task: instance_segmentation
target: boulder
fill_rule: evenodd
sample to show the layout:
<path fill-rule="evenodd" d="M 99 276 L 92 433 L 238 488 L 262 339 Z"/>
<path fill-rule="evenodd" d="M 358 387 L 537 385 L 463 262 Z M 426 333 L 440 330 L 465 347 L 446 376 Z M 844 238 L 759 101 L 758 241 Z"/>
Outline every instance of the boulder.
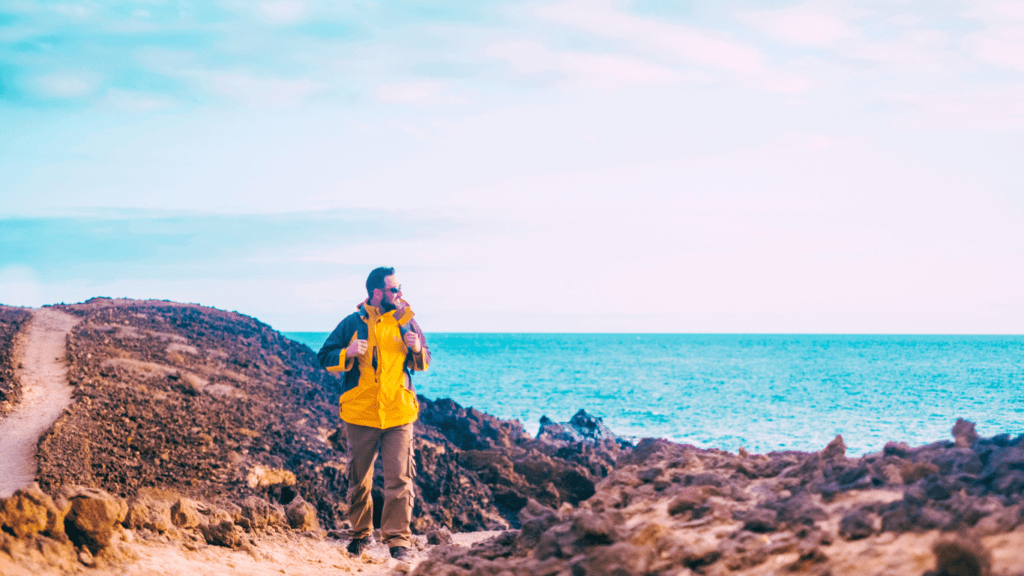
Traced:
<path fill-rule="evenodd" d="M 185 498 L 179 498 L 170 508 L 170 518 L 174 525 L 184 529 L 191 529 L 199 526 L 202 519 L 193 501 Z"/>
<path fill-rule="evenodd" d="M 237 549 L 247 544 L 244 530 L 239 526 L 228 520 L 206 524 L 201 524 L 199 528 L 205 539 L 209 544 Z"/>
<path fill-rule="evenodd" d="M 944 576 L 988 576 L 991 572 L 991 554 L 978 540 L 961 537 L 941 540 L 934 545 L 933 549 L 936 559 L 936 574 Z"/>
<path fill-rule="evenodd" d="M 300 497 L 297 497 L 285 507 L 286 514 L 289 526 L 295 530 L 306 531 L 317 530 L 319 526 L 317 519 L 317 508 Z"/>
<path fill-rule="evenodd" d="M 603 422 L 602 418 L 588 414 L 584 409 L 580 409 L 567 423 L 557 423 L 543 415 L 540 420 L 540 426 L 537 436 L 538 440 L 555 443 L 572 443 L 585 442 L 594 444 L 606 439 L 619 441 L 620 437 L 613 433 Z"/>
<path fill-rule="evenodd" d="M 234 521 L 239 526 L 250 532 L 259 532 L 265 530 L 269 527 L 287 525 L 287 520 L 283 509 L 279 505 L 270 503 L 258 497 L 250 496 L 242 502 Z"/>
<path fill-rule="evenodd" d="M 150 530 L 156 532 L 166 532 L 173 528 L 174 524 L 171 517 L 171 509 L 166 501 L 160 501 L 145 497 L 141 497 L 134 500 L 129 506 L 125 522 L 128 528 Z"/>
<path fill-rule="evenodd" d="M 40 533 L 44 533 L 57 538 L 64 533 L 64 520 L 66 509 L 58 507 L 50 496 L 44 493 L 36 483 L 32 483 L 29 487 L 17 491 L 9 498 L 0 500 L 0 526 L 9 530 L 16 536 L 20 538 Z"/>
<path fill-rule="evenodd" d="M 99 489 L 84 487 L 78 487 L 71 490 L 68 496 L 69 509 L 65 518 L 65 528 L 68 535 L 75 544 L 88 547 L 91 551 L 96 552 L 108 546 L 115 532 L 115 527 L 125 520 L 128 512 L 128 506 L 125 500 Z"/>

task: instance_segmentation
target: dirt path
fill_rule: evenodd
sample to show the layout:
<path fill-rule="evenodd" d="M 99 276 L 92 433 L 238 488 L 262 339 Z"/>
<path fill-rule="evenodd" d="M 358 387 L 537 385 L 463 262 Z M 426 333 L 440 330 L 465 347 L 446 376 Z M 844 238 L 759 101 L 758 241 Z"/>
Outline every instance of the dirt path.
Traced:
<path fill-rule="evenodd" d="M 47 308 L 33 311 L 33 316 L 24 329 L 14 363 L 21 366 L 17 373 L 22 387 L 22 399 L 12 412 L 0 422 L 0 497 L 8 497 L 16 490 L 33 482 L 37 471 L 35 452 L 39 437 L 51 426 L 71 401 L 72 388 L 67 381 L 67 367 L 65 356 L 67 335 L 79 319 L 63 312 Z"/>

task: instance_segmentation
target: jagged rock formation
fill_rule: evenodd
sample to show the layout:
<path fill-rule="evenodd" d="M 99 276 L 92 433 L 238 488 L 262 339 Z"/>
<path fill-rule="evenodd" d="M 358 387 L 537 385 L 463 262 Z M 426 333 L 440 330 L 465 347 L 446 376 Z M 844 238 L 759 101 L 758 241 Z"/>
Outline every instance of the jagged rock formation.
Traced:
<path fill-rule="evenodd" d="M 13 406 L 20 398 L 20 387 L 15 377 L 15 372 L 17 368 L 13 363 L 13 355 L 16 336 L 24 324 L 31 317 L 31 313 L 25 309 L 0 305 L 0 417 L 10 412 Z"/>
<path fill-rule="evenodd" d="M 852 459 L 845 457 L 845 447 L 840 437 L 819 453 L 779 452 L 765 455 L 735 454 L 644 438 L 633 450 L 620 456 L 613 471 L 596 485 L 595 494 L 574 508 L 557 509 L 532 500 L 520 511 L 521 529 L 507 532 L 490 543 L 470 549 L 439 545 L 414 573 L 422 575 L 509 574 L 617 574 L 621 575 L 771 573 L 775 568 L 791 573 L 869 573 L 845 557 L 858 541 L 882 541 L 882 535 L 937 531 L 970 534 L 966 539 L 934 544 L 938 574 L 981 573 L 948 571 L 957 562 L 981 566 L 988 562 L 981 538 L 1010 532 L 1023 523 L 1024 437 L 999 436 L 978 440 L 971 424 L 960 420 L 954 430 L 957 439 L 914 448 L 891 442 L 883 452 Z M 1024 546 L 1024 533 L 1014 542 Z"/>
<path fill-rule="evenodd" d="M 612 432 L 603 422 L 602 418 L 588 414 L 584 409 L 580 409 L 567 423 L 555 423 L 546 416 L 541 417 L 537 438 L 551 444 L 555 444 L 563 446 L 583 442 L 598 444 L 605 440 L 613 440 L 623 446 L 630 447 L 631 443 Z"/>

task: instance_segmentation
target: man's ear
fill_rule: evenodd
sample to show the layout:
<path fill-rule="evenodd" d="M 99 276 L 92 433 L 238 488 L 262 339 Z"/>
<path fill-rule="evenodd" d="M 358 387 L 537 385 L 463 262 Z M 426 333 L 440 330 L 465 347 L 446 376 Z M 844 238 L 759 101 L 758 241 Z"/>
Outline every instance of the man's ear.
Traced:
<path fill-rule="evenodd" d="M 373 297 L 371 298 L 371 302 L 375 302 L 379 304 L 379 303 L 383 301 L 383 291 L 376 287 L 373 291 Z"/>

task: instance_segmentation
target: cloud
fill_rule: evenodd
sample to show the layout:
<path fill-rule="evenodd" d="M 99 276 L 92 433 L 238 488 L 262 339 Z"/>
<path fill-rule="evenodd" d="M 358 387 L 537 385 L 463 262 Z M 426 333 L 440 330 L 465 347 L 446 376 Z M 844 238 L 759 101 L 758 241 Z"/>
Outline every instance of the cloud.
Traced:
<path fill-rule="evenodd" d="M 1019 71 L 1024 71 L 1024 26 L 1018 26 L 994 30 L 974 36 L 969 42 L 975 56 L 981 60 L 997 66 Z"/>
<path fill-rule="evenodd" d="M 754 25 L 774 37 L 790 44 L 809 47 L 830 47 L 835 45 L 838 41 L 852 37 L 853 33 L 845 22 L 834 16 L 821 13 L 794 9 L 752 14 L 747 19 L 753 21 Z"/>
<path fill-rule="evenodd" d="M 798 94 L 806 92 L 812 88 L 813 84 L 811 80 L 805 76 L 781 73 L 777 73 L 772 75 L 769 79 L 762 83 L 762 88 L 768 91 L 786 94 Z"/>
<path fill-rule="evenodd" d="M 440 95 L 446 84 L 438 81 L 415 81 L 409 82 L 382 84 L 377 87 L 375 94 L 377 100 L 384 102 L 414 104 L 435 104 L 445 101 Z"/>
<path fill-rule="evenodd" d="M 1024 2 L 1016 1 L 1007 1 L 1003 2 L 983 2 L 971 3 L 966 15 L 988 21 L 994 24 L 1002 23 L 1008 20 L 1024 20 Z"/>
<path fill-rule="evenodd" d="M 621 41 L 628 47 L 641 49 L 655 56 L 672 61 L 724 70 L 742 74 L 758 74 L 763 71 L 762 56 L 758 50 L 746 44 L 733 40 L 724 34 L 640 17 L 614 10 L 611 6 L 597 7 L 591 4 L 569 3 L 536 9 L 535 14 L 545 20 L 581 30 L 606 38 Z"/>
<path fill-rule="evenodd" d="M 302 20 L 306 16 L 307 8 L 304 2 L 293 0 L 271 0 L 258 3 L 258 7 L 259 11 L 264 18 L 273 22 L 282 23 L 290 23 Z"/>
<path fill-rule="evenodd" d="M 31 87 L 35 93 L 45 98 L 60 99 L 78 99 L 90 96 L 96 91 L 104 77 L 98 73 L 87 71 L 78 72 L 57 72 L 38 75 L 30 81 Z"/>
<path fill-rule="evenodd" d="M 178 101 L 171 97 L 159 93 L 114 89 L 110 89 L 106 93 L 103 99 L 105 103 L 117 108 L 128 110 L 151 110 L 166 109 L 174 107 L 178 105 Z"/>
<path fill-rule="evenodd" d="M 326 85 L 307 79 L 288 79 L 269 76 L 256 76 L 239 72 L 218 72 L 196 71 L 188 74 L 197 80 L 208 92 L 253 106 L 286 105 L 300 103 L 310 96 L 323 90 Z"/>
<path fill-rule="evenodd" d="M 615 55 L 565 51 L 552 51 L 539 42 L 517 41 L 507 41 L 492 44 L 485 51 L 485 55 L 505 60 L 519 73 L 532 74 L 551 72 L 562 74 L 576 81 L 602 80 L 629 83 L 660 83 L 674 80 L 677 76 L 672 69 L 638 59 Z"/>
<path fill-rule="evenodd" d="M 0 268 L 0 304 L 19 306 L 39 306 L 45 303 L 42 299 L 42 287 L 36 273 L 33 269 L 26 266 L 15 265 Z"/>

